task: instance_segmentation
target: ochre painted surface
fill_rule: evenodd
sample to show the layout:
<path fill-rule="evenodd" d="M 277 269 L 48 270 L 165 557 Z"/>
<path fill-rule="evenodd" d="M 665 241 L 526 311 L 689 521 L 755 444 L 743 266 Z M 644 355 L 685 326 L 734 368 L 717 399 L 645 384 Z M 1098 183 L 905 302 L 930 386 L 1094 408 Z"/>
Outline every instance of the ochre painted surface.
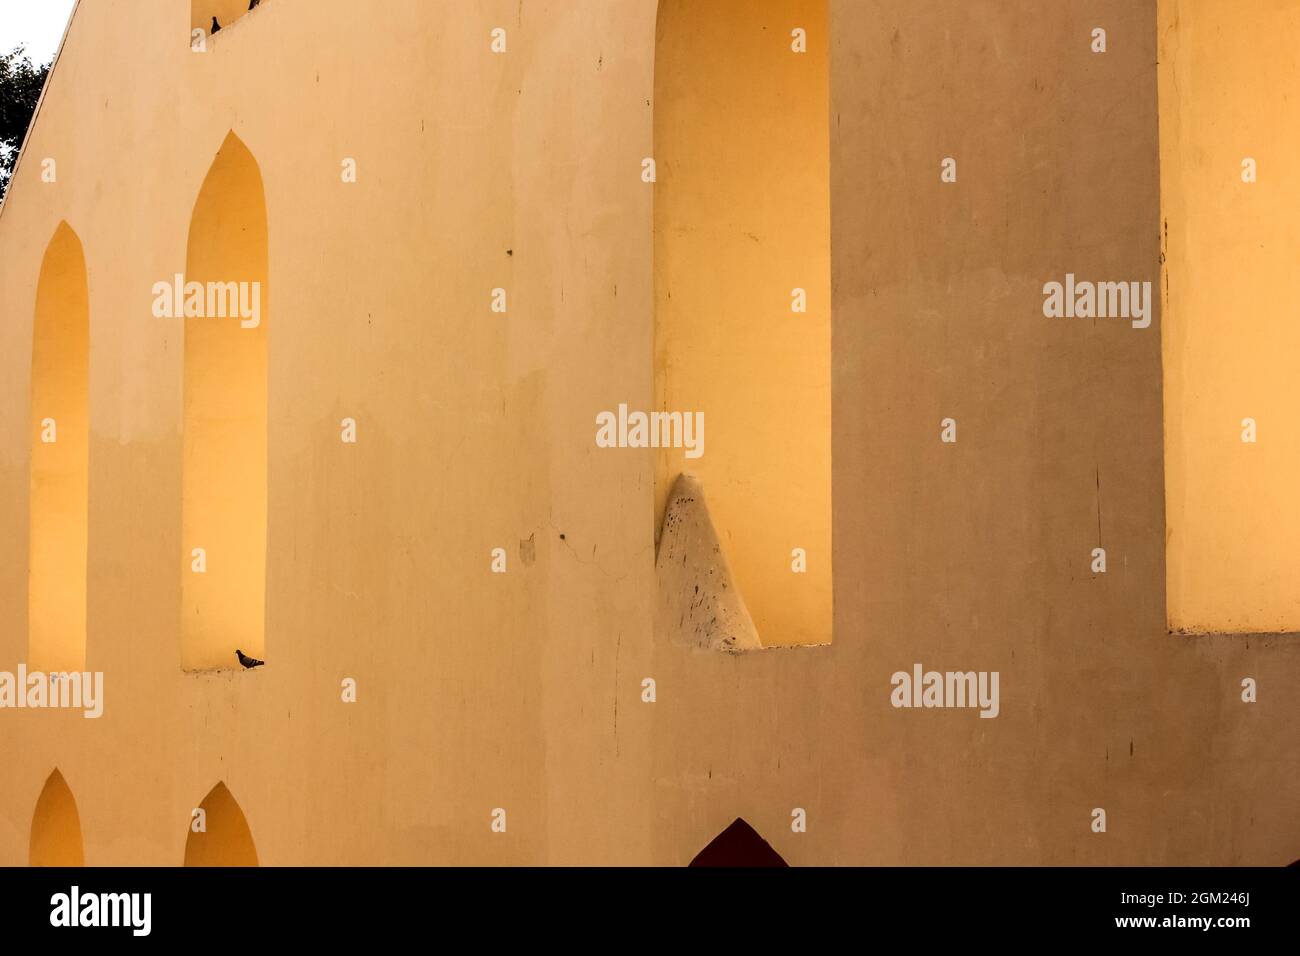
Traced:
<path fill-rule="evenodd" d="M 1300 75 L 1300 4 L 1278 0 L 1226 4 L 1208 0 L 1162 0 L 1160 8 L 1161 180 L 1164 251 L 1164 350 L 1168 613 L 1171 628 L 1184 631 L 1249 632 L 1300 631 L 1300 363 L 1300 329 L 1295 305 L 1300 299 L 1300 97 L 1294 95 Z M 1255 183 L 1243 182 L 1243 161 L 1254 160 Z M 1246 418 L 1254 420 L 1255 442 L 1242 441 Z"/>
<path fill-rule="evenodd" d="M 830 2 L 834 642 L 737 656 L 691 651 L 655 637 L 654 453 L 595 447 L 597 412 L 655 406 L 654 196 L 639 169 L 654 150 L 654 0 L 383 2 L 269 0 L 197 55 L 186 45 L 186 0 L 159 0 L 159 16 L 139 17 L 134 0 L 80 3 L 0 221 L 0 671 L 27 655 L 31 354 L 41 259 L 63 220 L 83 242 L 91 301 L 87 666 L 104 672 L 105 714 L 0 710 L 0 864 L 27 861 L 35 803 L 54 764 L 74 788 L 88 865 L 181 864 L 195 805 L 220 779 L 242 807 L 261 864 L 686 864 L 739 817 L 791 864 L 1282 864 L 1300 858 L 1299 644 L 1284 638 L 1179 637 L 1166 633 L 1160 329 L 1043 318 L 1042 284 L 1065 275 L 1157 280 L 1160 250 L 1155 3 L 1135 1 Z M 151 286 L 184 270 L 195 198 L 232 129 L 256 160 L 264 186 L 274 313 L 268 320 L 266 668 L 186 673 L 180 652 L 185 328 L 151 314 Z M 892 709 L 890 674 L 924 667 L 1001 671 L 1001 715 Z M 958 445 L 937 441 L 942 418 L 959 420 Z M 1088 571 L 1099 540 L 1110 556 L 1106 576 Z M 58 157 L 58 183 L 40 182 L 41 157 Z M 959 159 L 958 183 L 939 182 L 942 157 Z M 489 311 L 495 287 L 510 290 L 508 315 Z M 1106 26 L 1110 51 L 1090 53 L 1090 31 Z M 1259 703 L 1240 703 L 1242 677 L 1258 680 Z M 357 418 L 358 444 L 339 442 L 342 418 Z M 508 29 L 508 54 L 488 50 L 495 26 Z M 1090 810 L 1107 809 L 1109 832 L 1090 833 Z M 357 159 L 358 183 L 339 181 L 343 158 Z M 490 573 L 495 547 L 508 550 L 508 573 Z M 357 703 L 340 702 L 343 678 L 357 679 Z M 792 808 L 807 810 L 807 833 L 791 832 Z M 507 832 L 491 831 L 493 809 L 508 810 Z M 646 677 L 657 681 L 656 703 L 641 702 Z"/>
<path fill-rule="evenodd" d="M 89 297 L 84 256 L 80 240 L 66 223 L 60 223 L 50 240 L 40 268 L 32 333 L 30 418 L 31 454 L 28 609 L 29 615 L 28 663 L 32 668 L 55 672 L 82 669 L 85 661 L 89 457 L 88 446 Z"/>
<path fill-rule="evenodd" d="M 654 157 L 657 164 L 654 198 L 655 340 L 656 407 L 665 412 L 704 413 L 704 455 L 692 460 L 678 447 L 656 453 L 656 522 L 661 522 L 670 488 L 683 471 L 701 479 L 728 560 L 763 645 L 824 644 L 832 640 L 830 259 L 828 33 L 826 0 L 660 0 L 655 67 Z M 807 571 L 793 572 L 796 547 L 805 553 Z M 803 290 L 807 310 L 795 312 L 795 289 Z"/>
<path fill-rule="evenodd" d="M 32 866 L 55 867 L 79 867 L 85 865 L 79 817 L 75 800 L 61 773 L 56 768 L 48 777 L 37 801 L 32 816 L 28 863 Z"/>

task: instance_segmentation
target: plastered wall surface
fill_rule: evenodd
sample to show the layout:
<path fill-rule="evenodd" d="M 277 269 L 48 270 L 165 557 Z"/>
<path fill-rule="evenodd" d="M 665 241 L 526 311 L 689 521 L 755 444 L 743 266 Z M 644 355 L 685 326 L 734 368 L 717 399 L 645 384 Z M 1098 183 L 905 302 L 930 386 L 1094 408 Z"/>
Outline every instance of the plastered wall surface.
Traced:
<path fill-rule="evenodd" d="M 683 864 L 739 816 L 792 863 L 1286 863 L 1300 856 L 1295 643 L 1285 638 L 1173 637 L 1166 632 L 1160 328 L 1043 318 L 1041 286 L 1067 272 L 1156 280 L 1160 257 L 1156 5 L 1144 2 L 830 2 L 834 643 L 734 656 L 689 652 L 654 635 L 653 452 L 595 448 L 594 414 L 619 402 L 654 403 L 653 188 L 639 174 L 652 149 L 656 9 L 652 0 L 380 3 L 271 0 L 193 55 L 186 0 L 140 19 L 125 0 L 81 0 L 0 221 L 0 670 L 27 655 L 28 400 L 37 276 L 48 242 L 65 219 L 85 248 L 91 320 L 87 668 L 105 672 L 105 713 L 0 710 L 0 864 L 26 863 L 35 803 L 56 765 L 76 799 L 86 864 L 181 864 L 192 810 L 222 781 L 246 818 L 260 864 Z M 184 268 L 191 212 L 218 149 L 232 130 L 256 159 L 266 192 L 268 274 L 276 295 L 268 327 L 266 666 L 250 673 L 181 671 L 182 327 L 150 314 L 151 285 Z M 1001 671 L 1001 714 L 891 708 L 889 675 L 912 667 Z M 1100 543 L 1110 555 L 1107 575 L 1089 573 L 1089 552 Z M 58 157 L 58 183 L 41 184 L 39 157 Z M 958 183 L 939 183 L 942 157 L 959 159 Z M 938 442 L 941 418 L 958 420 L 958 444 Z M 1240 703 L 1239 680 L 1257 678 L 1259 703 Z M 1089 30 L 1107 27 L 1108 53 L 1090 53 Z M 508 30 L 508 53 L 490 54 L 489 30 Z M 1089 832 L 1091 808 L 1107 809 L 1108 833 Z M 489 311 L 495 287 L 509 289 L 508 314 Z M 357 444 L 339 442 L 342 418 L 357 419 Z M 508 573 L 489 572 L 494 547 L 507 549 Z M 807 833 L 790 832 L 793 807 L 808 810 Z M 357 680 L 357 703 L 339 701 L 344 677 Z M 358 182 L 339 181 L 346 157 L 357 160 Z M 496 807 L 508 810 L 507 833 L 489 828 Z M 640 701 L 645 677 L 657 682 L 655 704 Z"/>

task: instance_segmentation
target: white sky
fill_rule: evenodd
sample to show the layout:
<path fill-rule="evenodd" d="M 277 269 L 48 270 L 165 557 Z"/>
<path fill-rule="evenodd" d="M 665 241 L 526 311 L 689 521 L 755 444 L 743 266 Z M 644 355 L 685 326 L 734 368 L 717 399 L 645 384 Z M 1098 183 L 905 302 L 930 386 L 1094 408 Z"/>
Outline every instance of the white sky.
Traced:
<path fill-rule="evenodd" d="M 52 59 L 57 50 L 75 0 L 0 0 L 0 51 L 7 53 L 20 44 L 26 44 L 28 54 L 34 63 L 47 63 Z"/>

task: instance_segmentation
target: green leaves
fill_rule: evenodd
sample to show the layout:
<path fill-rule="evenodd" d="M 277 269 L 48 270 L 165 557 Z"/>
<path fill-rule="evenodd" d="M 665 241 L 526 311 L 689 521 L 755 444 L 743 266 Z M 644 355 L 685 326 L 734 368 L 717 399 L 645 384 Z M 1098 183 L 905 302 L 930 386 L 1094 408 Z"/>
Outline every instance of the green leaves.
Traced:
<path fill-rule="evenodd" d="M 20 148 L 34 111 L 49 69 L 49 64 L 34 65 L 20 45 L 10 52 L 0 55 L 0 198 L 7 189 Z"/>

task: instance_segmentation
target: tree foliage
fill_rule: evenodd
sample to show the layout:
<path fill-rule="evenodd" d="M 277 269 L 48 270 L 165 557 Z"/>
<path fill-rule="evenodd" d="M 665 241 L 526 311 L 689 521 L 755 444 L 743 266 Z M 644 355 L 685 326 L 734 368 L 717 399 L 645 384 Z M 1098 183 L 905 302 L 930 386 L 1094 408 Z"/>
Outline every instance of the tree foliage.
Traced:
<path fill-rule="evenodd" d="M 0 198 L 7 190 L 24 136 L 29 125 L 49 70 L 49 64 L 34 65 L 23 47 L 19 46 L 8 53 L 0 55 Z"/>

